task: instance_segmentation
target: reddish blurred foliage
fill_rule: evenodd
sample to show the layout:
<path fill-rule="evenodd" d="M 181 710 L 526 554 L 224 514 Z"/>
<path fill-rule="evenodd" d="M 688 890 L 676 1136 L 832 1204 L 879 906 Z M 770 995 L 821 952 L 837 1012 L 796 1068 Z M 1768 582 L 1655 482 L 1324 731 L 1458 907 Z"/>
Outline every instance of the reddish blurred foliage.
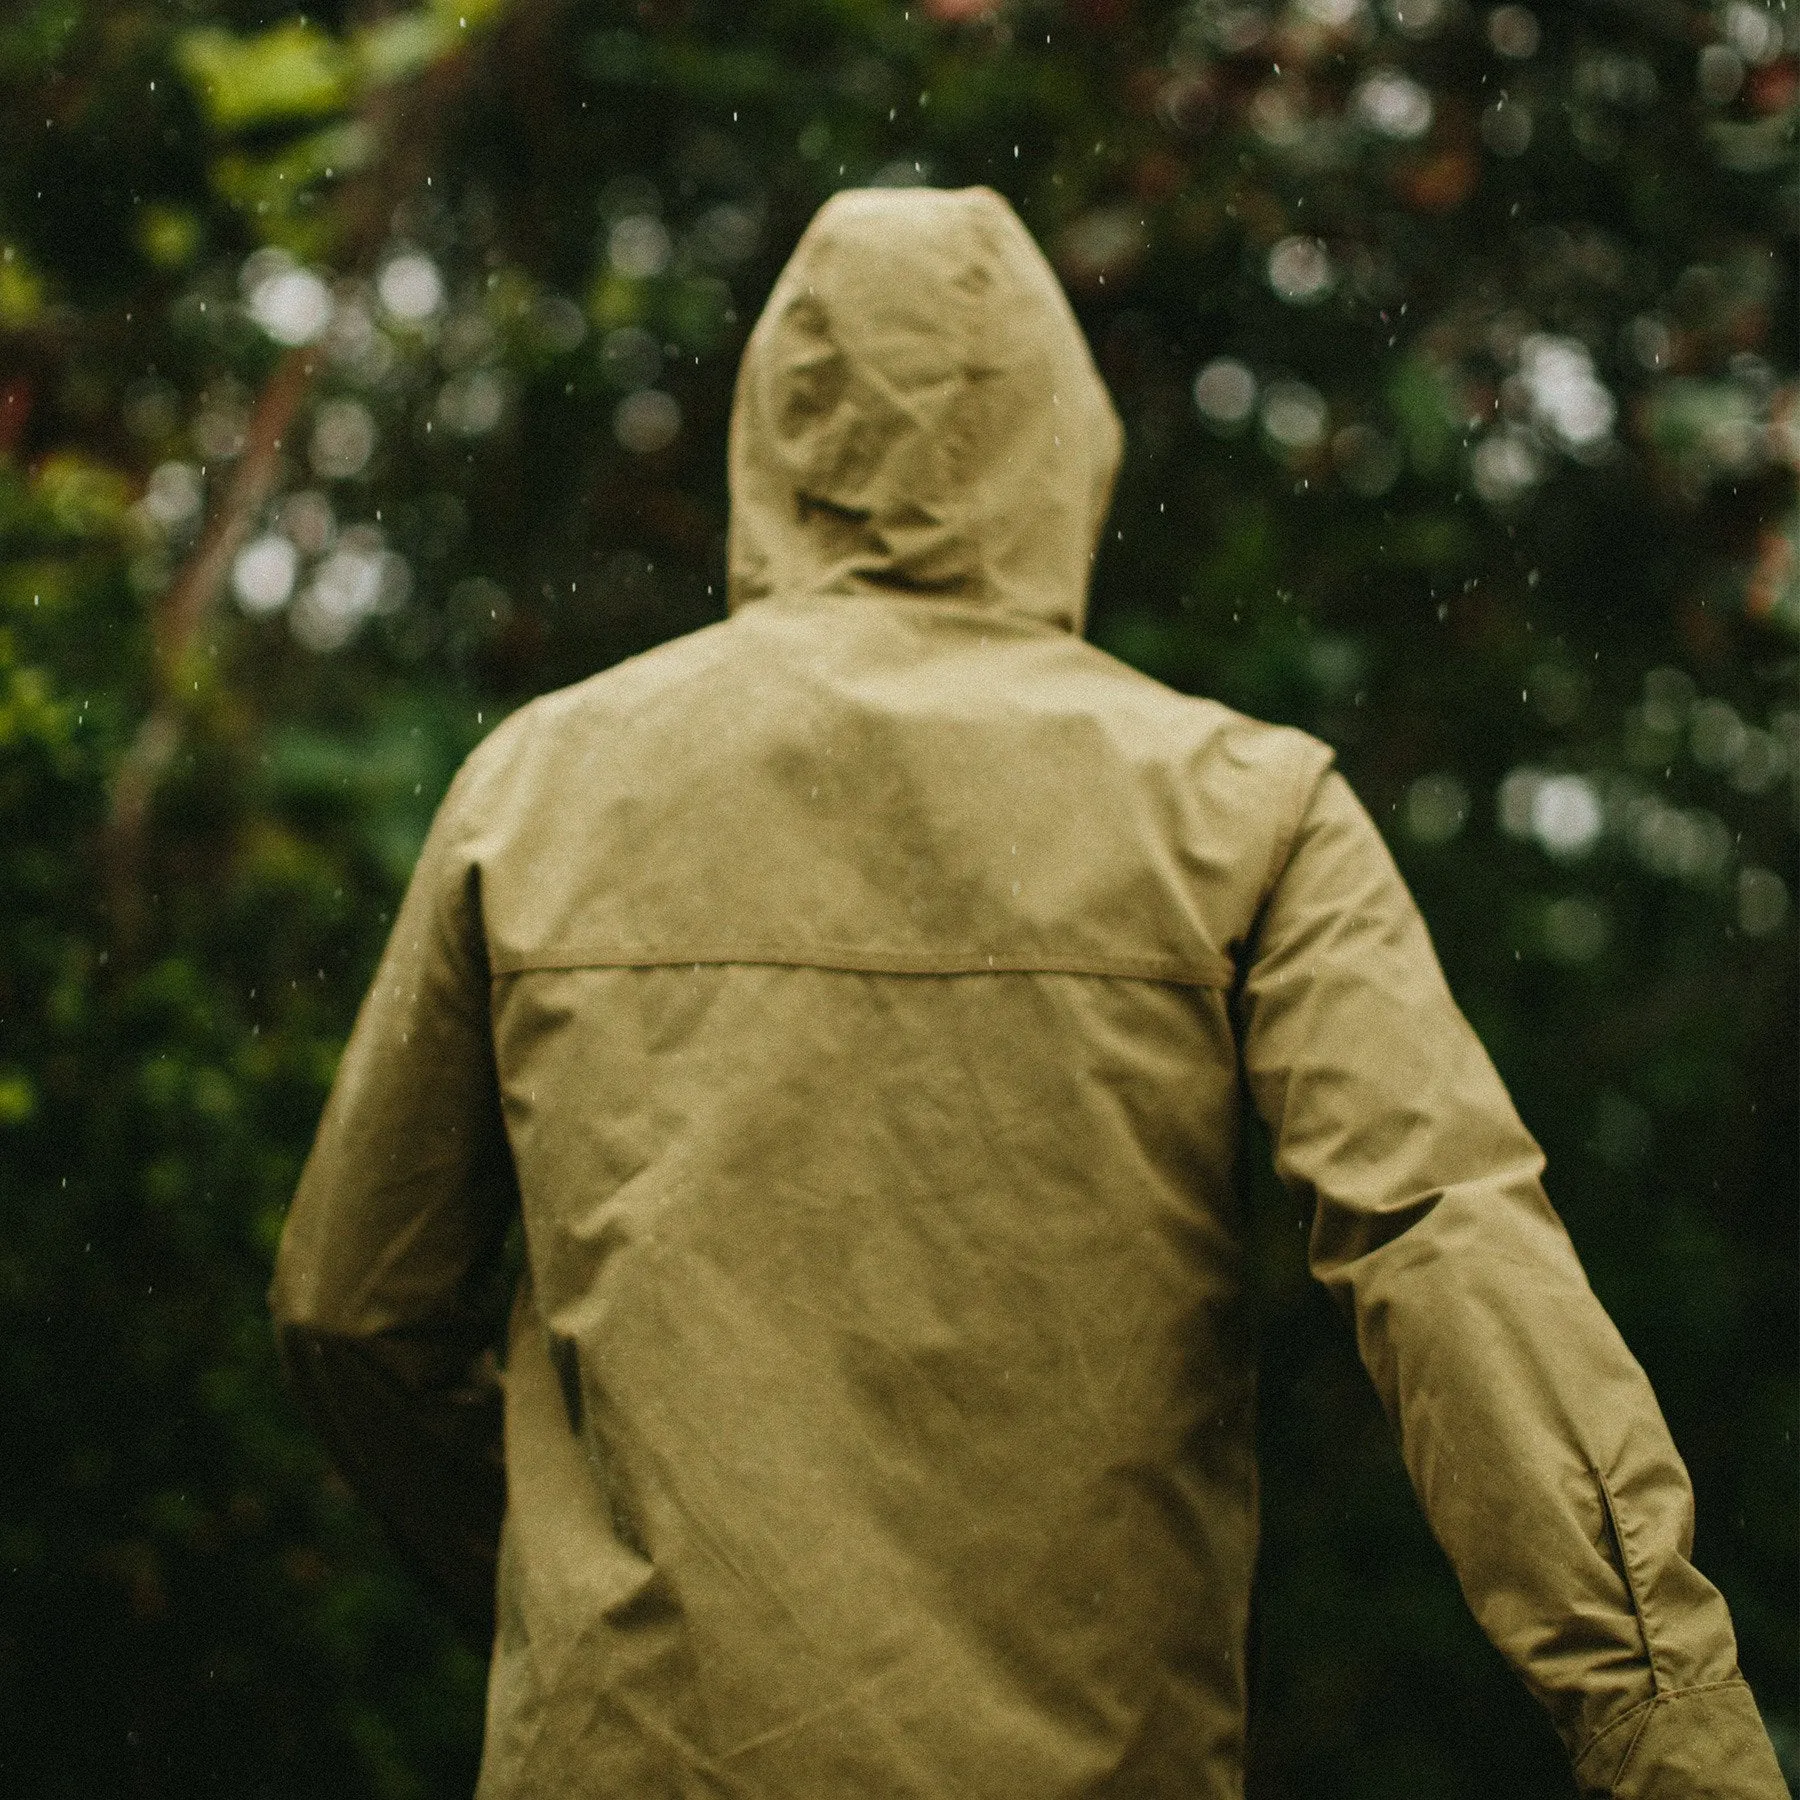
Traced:
<path fill-rule="evenodd" d="M 29 377 L 18 376 L 7 379 L 0 387 L 0 458 L 10 457 L 22 439 L 31 411 L 33 392 Z"/>
<path fill-rule="evenodd" d="M 1458 146 L 1440 152 L 1420 162 L 1403 166 L 1395 172 L 1394 183 L 1403 200 L 1415 210 L 1437 213 L 1450 212 L 1462 205 L 1474 192 L 1479 182 L 1480 169 L 1478 159 L 1466 148 Z"/>
<path fill-rule="evenodd" d="M 1754 111 L 1766 115 L 1781 112 L 1793 104 L 1800 92 L 1800 58 L 1785 55 L 1751 70 L 1745 82 L 1745 98 Z"/>
<path fill-rule="evenodd" d="M 925 0 L 924 10 L 929 17 L 947 23 L 966 23 L 990 17 L 1000 10 L 1001 0 Z"/>

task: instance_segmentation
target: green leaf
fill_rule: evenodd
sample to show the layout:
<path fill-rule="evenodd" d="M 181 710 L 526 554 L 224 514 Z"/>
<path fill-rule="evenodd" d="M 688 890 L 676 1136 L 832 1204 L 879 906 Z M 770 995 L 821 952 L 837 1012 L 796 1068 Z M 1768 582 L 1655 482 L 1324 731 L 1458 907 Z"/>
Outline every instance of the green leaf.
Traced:
<path fill-rule="evenodd" d="M 215 26 L 184 33 L 177 41 L 176 57 L 215 129 L 229 132 L 270 121 L 321 116 L 343 108 L 350 96 L 355 59 L 335 38 L 300 20 L 292 18 L 252 38 L 241 38 Z"/>
<path fill-rule="evenodd" d="M 37 1091 L 29 1076 L 20 1070 L 13 1069 L 0 1072 L 0 1127 L 25 1123 L 35 1114 L 37 1106 Z"/>
<path fill-rule="evenodd" d="M 1450 388 L 1441 370 L 1426 355 L 1414 353 L 1401 357 L 1388 384 L 1388 399 L 1417 472 L 1428 477 L 1442 473 L 1455 445 L 1457 433 Z"/>
<path fill-rule="evenodd" d="M 147 259 L 158 268 L 169 270 L 179 269 L 191 263 L 201 244 L 204 230 L 200 218 L 190 208 L 151 203 L 144 208 L 137 222 L 136 233 L 139 245 Z"/>
<path fill-rule="evenodd" d="M 45 296 L 43 279 L 29 263 L 22 249 L 10 242 L 0 247 L 0 328 L 18 329 L 30 325 L 43 311 Z"/>
<path fill-rule="evenodd" d="M 435 11 L 414 11 L 393 15 L 357 33 L 353 43 L 362 78 L 373 85 L 409 78 L 453 48 L 463 37 L 453 18 L 448 20 Z"/>
<path fill-rule="evenodd" d="M 259 236 L 284 246 L 300 257 L 329 260 L 329 222 L 305 211 L 304 197 L 315 182 L 351 174 L 368 165 L 377 148 L 374 133 L 358 119 L 341 120 L 290 144 L 274 155 L 253 155 L 235 149 L 216 158 L 210 170 L 215 190 L 239 210 L 256 218 Z"/>
<path fill-rule="evenodd" d="M 34 482 L 39 500 L 46 506 L 50 519 L 61 532 L 73 537 L 95 536 L 109 532 L 121 523 L 130 500 L 130 484 L 121 472 L 74 451 L 58 451 L 45 458 Z"/>

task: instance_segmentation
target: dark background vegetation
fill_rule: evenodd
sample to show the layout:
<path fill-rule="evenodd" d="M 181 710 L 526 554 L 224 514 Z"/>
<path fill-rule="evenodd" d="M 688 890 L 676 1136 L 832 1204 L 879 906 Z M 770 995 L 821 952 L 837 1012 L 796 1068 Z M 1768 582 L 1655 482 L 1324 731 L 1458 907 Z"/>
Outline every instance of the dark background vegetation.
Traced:
<path fill-rule="evenodd" d="M 1129 457 L 1097 574 L 1093 636 L 1159 678 L 1324 735 L 1393 842 L 1461 999 L 1549 1155 L 1550 1185 L 1601 1295 L 1655 1383 L 1698 1492 L 1698 1559 L 1733 1604 L 1744 1664 L 1791 1775 L 1797 1765 L 1795 788 L 1800 766 L 1794 135 L 1800 17 L 1784 0 L 1563 0 L 1531 10 L 1468 0 L 779 0 L 318 0 L 14 0 L 0 20 L 0 1787 L 17 1794 L 417 1796 L 466 1792 L 478 1745 L 483 1674 L 330 1476 L 279 1382 L 262 1297 L 274 1241 L 342 1041 L 434 803 L 466 749 L 509 708 L 721 613 L 724 420 L 742 336 L 802 224 L 833 188 L 872 181 L 989 182 L 1012 198 L 1059 266 L 1128 427 Z M 1344 1325 L 1306 1279 L 1296 1210 L 1257 1172 L 1266 1486 L 1252 1789 L 1259 1797 L 1569 1795 L 1550 1729 L 1477 1633 L 1418 1515 Z"/>

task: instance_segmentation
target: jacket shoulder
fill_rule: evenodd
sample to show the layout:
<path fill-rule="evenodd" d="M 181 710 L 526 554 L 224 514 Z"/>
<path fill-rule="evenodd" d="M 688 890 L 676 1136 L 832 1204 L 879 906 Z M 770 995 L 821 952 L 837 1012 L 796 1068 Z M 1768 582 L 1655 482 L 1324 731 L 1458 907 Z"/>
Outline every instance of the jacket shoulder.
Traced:
<path fill-rule="evenodd" d="M 446 801 L 478 814 L 507 794 L 517 780 L 528 779 L 573 739 L 604 723 L 618 723 L 716 669 L 730 654 L 729 620 L 719 621 L 660 644 L 575 683 L 538 695 L 515 709 L 477 744 L 459 768 Z"/>
<path fill-rule="evenodd" d="M 1298 784 L 1308 791 L 1336 758 L 1332 746 L 1301 728 L 1259 719 L 1209 696 L 1183 693 L 1086 640 L 1071 640 L 1081 666 L 1097 684 L 1104 684 L 1115 711 L 1140 719 L 1179 755 L 1205 758 L 1213 765 L 1248 779 Z"/>

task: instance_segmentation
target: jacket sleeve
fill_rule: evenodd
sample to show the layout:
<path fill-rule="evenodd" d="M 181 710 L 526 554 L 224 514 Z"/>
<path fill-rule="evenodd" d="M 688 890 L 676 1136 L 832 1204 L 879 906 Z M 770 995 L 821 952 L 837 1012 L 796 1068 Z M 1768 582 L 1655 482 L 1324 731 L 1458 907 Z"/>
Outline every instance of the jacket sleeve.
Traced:
<path fill-rule="evenodd" d="M 487 966 L 479 913 L 478 871 L 461 846 L 454 785 L 434 823 L 346 1049 L 280 1242 L 270 1297 L 283 1359 L 299 1398 L 346 1481 L 383 1521 L 401 1553 L 446 1599 L 473 1634 L 491 1630 L 495 1560 L 504 1497 L 498 1384 L 491 1349 L 498 1326 L 500 1250 L 518 1199 L 502 1123 L 489 1026 Z"/>
<path fill-rule="evenodd" d="M 1481 1627 L 1549 1710 L 1571 1754 L 1581 1792 L 1633 1800 L 1782 1800 L 1787 1791 L 1738 1662 L 1726 1603 L 1691 1562 L 1692 1490 L 1647 1380 L 1594 1295 L 1539 1180 L 1545 1162 L 1448 990 L 1421 919 L 1372 821 L 1320 749 L 1305 779 L 1290 850 L 1268 893 L 1247 949 L 1241 999 L 1245 1072 L 1285 1184 L 1313 1201 L 1310 1267 L 1349 1314 L 1419 1498 Z"/>

